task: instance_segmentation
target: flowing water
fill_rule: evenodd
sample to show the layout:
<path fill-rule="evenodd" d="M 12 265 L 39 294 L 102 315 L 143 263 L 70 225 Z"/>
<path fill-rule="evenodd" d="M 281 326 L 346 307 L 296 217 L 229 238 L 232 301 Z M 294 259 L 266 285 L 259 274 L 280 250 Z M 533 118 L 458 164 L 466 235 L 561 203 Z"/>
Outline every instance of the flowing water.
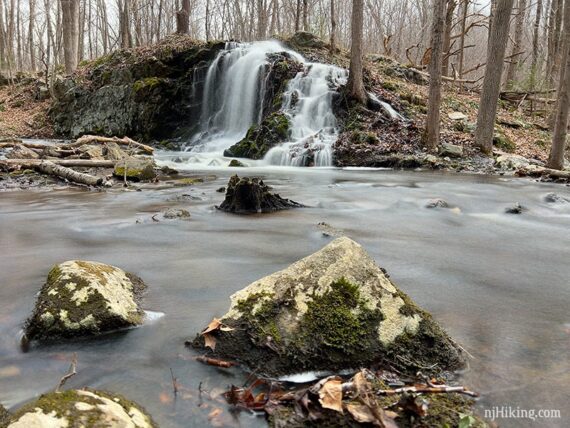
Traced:
<path fill-rule="evenodd" d="M 303 166 L 310 162 L 317 166 L 332 166 L 332 144 L 336 141 L 338 134 L 337 122 L 332 107 L 333 96 L 340 86 L 346 84 L 348 74 L 346 70 L 330 65 L 309 62 L 296 52 L 286 48 L 275 40 L 251 43 L 228 42 L 209 67 L 206 76 L 202 101 L 201 130 L 193 137 L 188 145 L 187 162 L 217 166 L 223 163 L 223 151 L 244 138 L 250 126 L 261 122 L 268 78 L 268 55 L 283 52 L 304 65 L 303 69 L 289 82 L 285 91 L 282 110 L 290 120 L 290 140 L 270 151 L 262 163 L 292 166 Z"/>
<path fill-rule="evenodd" d="M 0 403 L 12 408 L 56 386 L 74 351 L 78 357 L 78 374 L 68 381 L 67 387 L 89 386 L 119 392 L 144 405 L 162 427 L 209 427 L 208 415 L 218 407 L 223 412 L 213 420 L 231 426 L 264 426 L 264 419 L 243 413 L 234 420 L 219 394 L 228 384 L 243 384 L 246 375 L 237 368 L 226 371 L 202 365 L 192 359 L 196 354 L 184 347 L 184 341 L 193 338 L 213 317 L 222 315 L 228 308 L 230 295 L 254 280 L 280 269 L 331 242 L 315 226 L 323 220 L 361 243 L 404 291 L 431 313 L 474 357 L 459 381 L 482 393 L 479 409 L 505 405 L 527 409 L 560 409 L 564 418 L 538 421 L 507 419 L 498 421 L 502 427 L 568 427 L 570 388 L 570 289 L 569 284 L 570 204 L 548 204 L 543 198 L 551 191 L 570 199 L 570 188 L 513 179 L 448 174 L 362 170 L 264 168 L 243 170 L 263 177 L 278 193 L 312 207 L 265 215 L 239 216 L 218 212 L 214 207 L 224 196 L 216 191 L 235 170 L 225 168 L 214 171 L 217 177 L 199 186 L 161 190 L 91 192 L 76 190 L 1 193 L 0 198 L 0 275 Z M 144 326 L 95 339 L 78 341 L 20 352 L 18 341 L 21 325 L 33 308 L 35 296 L 52 264 L 76 257 L 113 264 L 140 275 L 150 285 L 143 307 L 166 315 Z M 192 213 L 192 219 L 154 222 L 150 216 L 168 207 L 184 207 Z M 517 200 L 530 209 L 520 216 L 504 214 L 504 208 Z M 444 198 L 457 209 L 425 209 L 430 198 Z M 177 400 L 172 399 L 170 367 L 181 385 Z M 198 392 L 199 384 L 215 398 Z"/>

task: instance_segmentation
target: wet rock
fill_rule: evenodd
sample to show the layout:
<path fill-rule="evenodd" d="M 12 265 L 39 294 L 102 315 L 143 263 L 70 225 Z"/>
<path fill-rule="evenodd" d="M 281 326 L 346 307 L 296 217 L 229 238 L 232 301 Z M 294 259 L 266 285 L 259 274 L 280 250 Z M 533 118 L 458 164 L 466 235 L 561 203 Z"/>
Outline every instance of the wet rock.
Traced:
<path fill-rule="evenodd" d="M 154 169 L 154 164 L 153 160 L 130 158 L 130 159 L 117 163 L 114 168 L 113 175 L 119 178 L 122 178 L 126 176 L 127 180 L 138 181 L 147 181 L 156 178 L 156 173 Z"/>
<path fill-rule="evenodd" d="M 262 159 L 269 150 L 279 144 L 287 140 L 289 133 L 289 120 L 285 114 L 281 112 L 277 112 L 270 115 L 258 125 L 253 125 L 248 131 L 245 137 L 237 143 L 224 151 L 224 156 L 254 159 Z"/>
<path fill-rule="evenodd" d="M 102 153 L 105 159 L 112 160 L 122 160 L 128 158 L 129 156 L 117 143 L 109 142 L 111 143 L 106 143 L 103 147 Z"/>
<path fill-rule="evenodd" d="M 17 411 L 9 420 L 7 428 L 26 428 L 35 427 L 68 428 L 95 426 L 102 428 L 128 427 L 135 428 L 153 428 L 157 426 L 141 407 L 119 395 L 90 389 L 83 390 L 70 390 L 62 392 L 54 392 L 43 395 L 38 399 Z"/>
<path fill-rule="evenodd" d="M 518 203 L 515 203 L 511 206 L 506 208 L 505 211 L 505 213 L 510 214 L 520 214 L 527 210 L 527 209 L 517 202 Z"/>
<path fill-rule="evenodd" d="M 85 145 L 78 148 L 77 150 L 79 153 L 79 158 L 83 159 L 100 160 L 105 159 L 103 152 L 103 147 L 99 145 Z"/>
<path fill-rule="evenodd" d="M 39 154 L 32 150 L 24 146 L 19 145 L 16 146 L 10 151 L 6 154 L 6 158 L 11 159 L 39 159 Z"/>
<path fill-rule="evenodd" d="M 163 217 L 166 219 L 175 219 L 190 218 L 191 216 L 190 212 L 184 209 L 174 208 L 170 208 L 164 212 Z"/>
<path fill-rule="evenodd" d="M 223 211 L 240 214 L 249 213 L 264 213 L 293 208 L 303 207 L 303 205 L 288 199 L 281 198 L 278 194 L 270 193 L 269 188 L 261 179 L 246 177 L 241 178 L 235 175 L 230 178 L 228 183 L 225 198 L 221 205 L 217 208 Z"/>
<path fill-rule="evenodd" d="M 449 205 L 445 200 L 441 199 L 432 199 L 426 204 L 426 208 L 432 209 L 435 208 L 449 208 Z"/>
<path fill-rule="evenodd" d="M 463 155 L 463 148 L 460 146 L 455 145 L 447 143 L 442 143 L 439 148 L 439 152 L 440 156 L 445 157 L 462 157 Z"/>
<path fill-rule="evenodd" d="M 368 367 L 374 364 L 386 367 L 393 367 L 407 373 L 415 373 L 418 369 L 436 372 L 456 369 L 464 366 L 464 358 L 458 347 L 428 313 L 416 306 L 409 297 L 396 287 L 360 245 L 346 237 L 340 237 L 319 251 L 293 264 L 287 268 L 261 279 L 232 295 L 230 309 L 222 318 L 223 326 L 230 327 L 209 332 L 216 344 L 212 355 L 241 362 L 252 369 L 272 376 L 312 370 L 338 370 L 350 368 Z M 195 347 L 204 349 L 205 344 L 204 335 L 198 335 L 193 343 Z"/>
<path fill-rule="evenodd" d="M 8 420 L 10 416 L 9 412 L 0 404 L 0 426 L 4 426 L 4 425 Z"/>
<path fill-rule="evenodd" d="M 566 203 L 570 202 L 569 200 L 555 193 L 549 193 L 544 198 L 546 202 L 551 203 Z"/>
<path fill-rule="evenodd" d="M 224 186 L 221 187 L 216 190 L 216 192 L 221 193 L 225 193 L 226 189 Z"/>
<path fill-rule="evenodd" d="M 344 235 L 344 233 L 342 230 L 335 228 L 329 224 L 325 222 L 319 222 L 317 226 L 324 236 L 329 237 L 339 237 Z"/>
<path fill-rule="evenodd" d="M 96 262 L 72 260 L 54 266 L 49 273 L 45 284 L 41 289 L 33 313 L 24 326 L 25 340 L 42 340 L 94 335 L 108 331 L 143 324 L 144 312 L 139 304 L 141 296 L 146 287 L 141 279 L 116 267 Z"/>
<path fill-rule="evenodd" d="M 236 159 L 232 159 L 228 165 L 228 167 L 245 167 L 246 165 L 240 161 Z"/>

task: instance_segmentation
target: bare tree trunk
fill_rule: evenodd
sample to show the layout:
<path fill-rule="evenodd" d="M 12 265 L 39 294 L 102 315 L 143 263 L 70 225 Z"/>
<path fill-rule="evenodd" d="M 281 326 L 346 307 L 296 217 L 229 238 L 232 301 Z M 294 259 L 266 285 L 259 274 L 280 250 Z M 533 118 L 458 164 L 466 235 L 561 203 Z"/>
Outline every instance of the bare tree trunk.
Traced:
<path fill-rule="evenodd" d="M 305 31 L 309 31 L 308 16 L 308 0 L 303 0 L 303 30 Z"/>
<path fill-rule="evenodd" d="M 422 141 L 425 147 L 432 151 L 439 145 L 440 123 L 441 85 L 443 51 L 443 41 L 446 22 L 446 0 L 435 0 L 433 15 L 431 42 L 431 57 L 429 67 L 430 81 L 429 92 L 428 109 L 426 121 L 426 125 Z"/>
<path fill-rule="evenodd" d="M 362 47 L 363 37 L 363 0 L 353 0 L 352 8 L 351 29 L 351 55 L 348 84 L 348 95 L 362 104 L 366 104 L 366 95 L 363 80 L 363 51 Z"/>
<path fill-rule="evenodd" d="M 563 50 L 562 63 L 565 69 L 561 75 L 558 90 L 558 97 L 551 151 L 548 160 L 547 167 L 560 170 L 564 168 L 564 153 L 566 142 L 568 122 L 568 118 L 570 109 L 570 1 L 566 0 L 564 10 L 564 19 Z"/>
<path fill-rule="evenodd" d="M 449 69 L 451 42 L 451 35 L 453 27 L 453 18 L 457 5 L 457 0 L 448 0 L 445 15 L 445 30 L 443 36 L 443 56 L 442 75 L 447 76 L 449 75 Z"/>
<path fill-rule="evenodd" d="M 36 71 L 36 65 L 34 39 L 35 10 L 35 0 L 29 0 L 29 12 L 28 35 L 28 42 L 30 58 L 30 67 L 32 71 Z"/>
<path fill-rule="evenodd" d="M 330 5 L 331 23 L 330 44 L 330 55 L 334 55 L 336 47 L 335 48 L 336 42 L 336 38 L 335 40 L 337 23 L 336 21 L 335 6 L 335 2 L 334 0 L 330 0 Z"/>
<path fill-rule="evenodd" d="M 516 75 L 519 65 L 520 52 L 522 44 L 523 29 L 526 13 L 527 0 L 518 0 L 517 6 L 518 8 L 514 32 L 514 39 L 512 49 L 512 54 L 507 69 L 505 87 L 512 87 L 513 83 L 516 79 Z"/>
<path fill-rule="evenodd" d="M 537 0 L 536 13 L 534 25 L 532 48 L 531 73 L 531 77 L 530 88 L 531 92 L 535 90 L 536 82 L 538 77 L 539 71 L 538 67 L 539 41 L 539 36 L 540 24 L 542 17 L 543 0 Z"/>
<path fill-rule="evenodd" d="M 210 39 L 210 4 L 209 0 L 206 0 L 206 8 L 205 27 L 206 37 L 206 41 L 209 41 Z"/>
<path fill-rule="evenodd" d="M 480 148 L 483 153 L 492 154 L 493 135 L 498 101 L 499 97 L 504 61 L 507 40 L 509 32 L 509 22 L 514 0 L 496 0 L 495 14 L 492 18 L 491 22 L 485 74 L 483 86 L 480 101 L 476 128 L 475 133 L 475 144 Z"/>
<path fill-rule="evenodd" d="M 79 0 L 60 0 L 63 17 L 62 23 L 65 69 L 67 73 L 72 73 L 77 68 L 78 60 L 79 27 Z"/>
<path fill-rule="evenodd" d="M 177 24 L 177 28 L 176 32 L 180 34 L 189 34 L 189 27 L 190 19 L 189 21 L 190 13 L 190 0 L 182 0 L 182 5 L 181 9 L 177 12 L 176 16 Z"/>
<path fill-rule="evenodd" d="M 464 68 L 465 44 L 466 28 L 466 24 L 469 5 L 470 1 L 468 0 L 463 0 L 461 12 L 461 28 L 459 58 L 459 67 L 458 75 L 459 79 L 463 79 Z"/>
<path fill-rule="evenodd" d="M 562 16 L 562 8 L 563 0 L 552 0 L 549 21 L 548 53 L 547 60 L 547 77 L 552 88 L 555 82 L 559 67 L 560 40 Z"/>
<path fill-rule="evenodd" d="M 296 6 L 295 23 L 295 32 L 299 32 L 300 28 L 301 8 L 301 0 L 297 0 Z"/>

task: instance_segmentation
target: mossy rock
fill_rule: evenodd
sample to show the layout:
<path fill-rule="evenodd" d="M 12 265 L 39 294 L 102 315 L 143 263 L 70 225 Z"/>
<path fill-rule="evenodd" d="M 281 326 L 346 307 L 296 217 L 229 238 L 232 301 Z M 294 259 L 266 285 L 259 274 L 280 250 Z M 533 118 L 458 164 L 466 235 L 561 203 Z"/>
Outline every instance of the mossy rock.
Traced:
<path fill-rule="evenodd" d="M 256 281 L 232 296 L 230 309 L 222 318 L 223 322 L 235 330 L 215 332 L 217 343 L 214 355 L 239 361 L 252 369 L 272 376 L 312 370 L 337 370 L 377 365 L 396 368 L 401 371 L 414 374 L 417 370 L 439 372 L 458 369 L 464 366 L 464 356 L 456 344 L 428 314 L 413 303 L 410 298 L 396 287 L 359 244 L 342 236 L 317 252 L 295 263 L 283 270 Z M 193 345 L 199 348 L 204 348 L 204 338 L 198 335 Z"/>
<path fill-rule="evenodd" d="M 516 143 L 510 139 L 507 135 L 501 132 L 494 133 L 493 141 L 493 145 L 498 148 L 505 151 L 510 153 L 516 151 Z"/>
<path fill-rule="evenodd" d="M 141 279 L 116 267 L 95 262 L 72 260 L 54 266 L 50 271 L 45 284 L 40 291 L 33 313 L 25 324 L 25 340 L 45 340 L 83 336 L 90 336 L 118 329 L 142 324 L 144 320 L 144 312 L 140 306 L 141 296 L 146 287 Z"/>
<path fill-rule="evenodd" d="M 70 390 L 62 392 L 54 392 L 43 395 L 38 399 L 15 412 L 8 422 L 7 428 L 49 427 L 58 428 L 76 428 L 91 427 L 108 428 L 121 427 L 144 428 L 156 428 L 157 426 L 139 405 L 118 395 L 90 389 Z"/>
<path fill-rule="evenodd" d="M 277 112 L 270 115 L 266 118 L 258 125 L 253 125 L 248 131 L 245 137 L 228 149 L 224 151 L 224 156 L 229 157 L 233 157 L 255 159 L 261 159 L 266 155 L 269 150 L 277 145 L 286 141 L 289 135 L 289 128 L 290 124 L 288 116 L 281 112 Z"/>
<path fill-rule="evenodd" d="M 113 175 L 119 178 L 124 178 L 125 176 L 127 180 L 136 181 L 146 181 L 156 179 L 156 173 L 154 169 L 154 162 L 151 160 L 139 159 L 131 158 L 131 159 L 119 162 L 115 166 L 113 173 Z"/>
<path fill-rule="evenodd" d="M 236 159 L 232 159 L 228 165 L 228 167 L 245 167 L 246 165 L 240 161 Z"/>

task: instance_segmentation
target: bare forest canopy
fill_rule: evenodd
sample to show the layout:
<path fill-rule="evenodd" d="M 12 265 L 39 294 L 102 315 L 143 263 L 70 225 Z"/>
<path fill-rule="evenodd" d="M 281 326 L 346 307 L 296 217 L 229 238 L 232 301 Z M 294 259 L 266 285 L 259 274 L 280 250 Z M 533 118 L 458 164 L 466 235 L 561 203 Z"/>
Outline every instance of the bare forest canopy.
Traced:
<path fill-rule="evenodd" d="M 324 39 L 331 39 L 331 6 L 334 7 L 335 41 L 338 46 L 349 49 L 352 2 L 345 0 L 168 0 L 0 0 L 0 68 L 6 72 L 52 70 L 64 64 L 64 20 L 68 19 L 65 6 L 77 7 L 78 62 L 94 59 L 122 47 L 150 45 L 177 31 L 177 21 L 182 8 L 188 9 L 188 34 L 195 39 L 218 40 L 235 39 L 245 41 L 265 39 L 275 35 L 291 34 L 300 30 L 311 32 Z M 563 0 L 515 0 L 507 52 L 508 69 L 504 79 L 513 82 L 516 89 L 528 89 L 534 81 L 541 81 L 541 89 L 553 87 L 560 61 L 562 9 Z M 430 26 L 434 9 L 432 0 L 365 0 L 363 43 L 364 53 L 391 56 L 401 62 L 425 68 L 429 62 Z M 490 0 L 447 0 L 445 13 L 444 54 L 443 74 L 454 78 L 477 79 L 482 78 L 486 55 Z"/>

